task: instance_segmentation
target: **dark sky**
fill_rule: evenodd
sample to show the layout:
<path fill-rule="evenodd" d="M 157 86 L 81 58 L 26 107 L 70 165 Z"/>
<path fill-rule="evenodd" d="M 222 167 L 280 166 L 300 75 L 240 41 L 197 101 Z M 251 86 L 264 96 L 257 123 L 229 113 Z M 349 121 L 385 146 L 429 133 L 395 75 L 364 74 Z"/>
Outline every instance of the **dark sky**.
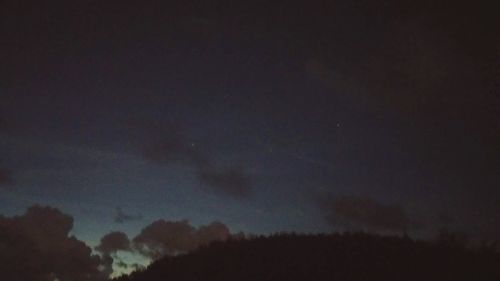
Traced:
<path fill-rule="evenodd" d="M 3 0 L 0 5 L 0 214 L 17 215 L 33 204 L 52 205 L 74 216 L 74 234 L 90 245 L 97 245 L 101 236 L 112 230 L 123 231 L 133 238 L 145 226 L 158 219 L 173 221 L 187 219 L 195 226 L 221 220 L 232 232 L 267 233 L 279 231 L 322 232 L 360 229 L 386 233 L 407 231 L 414 235 L 429 236 L 443 226 L 466 233 L 474 239 L 500 239 L 500 46 L 498 9 L 481 1 L 365 1 L 258 1 L 43 1 Z"/>

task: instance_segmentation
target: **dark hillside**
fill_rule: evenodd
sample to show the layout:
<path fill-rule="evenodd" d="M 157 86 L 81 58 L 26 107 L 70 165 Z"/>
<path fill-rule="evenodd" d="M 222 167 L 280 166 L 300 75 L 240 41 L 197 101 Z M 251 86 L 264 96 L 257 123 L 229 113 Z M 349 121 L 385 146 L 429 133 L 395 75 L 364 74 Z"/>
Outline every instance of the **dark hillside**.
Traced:
<path fill-rule="evenodd" d="M 130 276 L 119 278 L 115 281 L 150 281 L 171 280 L 194 281 L 227 280 L 250 281 L 271 280 L 284 281 L 305 280 L 366 281 L 373 280 L 396 281 L 411 281 L 478 280 L 500 280 L 500 254 L 489 250 L 473 251 L 451 244 L 416 241 L 407 238 L 374 236 L 365 234 L 345 234 L 341 235 L 281 235 L 244 240 L 237 240 L 215 243 L 186 255 L 175 257 L 166 257 L 154 263 L 144 271 L 135 273 Z"/>

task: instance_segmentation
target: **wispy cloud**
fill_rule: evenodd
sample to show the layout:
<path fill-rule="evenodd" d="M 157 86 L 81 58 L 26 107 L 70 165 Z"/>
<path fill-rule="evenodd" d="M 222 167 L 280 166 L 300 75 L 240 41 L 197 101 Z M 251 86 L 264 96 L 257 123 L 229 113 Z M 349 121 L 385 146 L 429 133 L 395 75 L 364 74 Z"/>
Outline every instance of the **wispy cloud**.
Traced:
<path fill-rule="evenodd" d="M 115 213 L 113 220 L 116 223 L 126 223 L 126 222 L 142 220 L 142 215 L 138 214 L 128 214 L 123 211 L 121 207 L 117 207 Z"/>
<path fill-rule="evenodd" d="M 180 125 L 172 122 L 164 122 L 156 121 L 146 122 L 132 121 L 126 126 L 130 133 L 131 141 L 136 148 L 138 148 L 145 159 L 157 164 L 174 164 L 185 165 L 192 168 L 196 176 L 202 184 L 208 187 L 216 194 L 227 195 L 239 199 L 244 198 L 251 194 L 252 186 L 250 177 L 242 167 L 223 167 L 216 165 L 214 161 L 207 152 L 205 147 L 201 144 L 189 139 L 182 130 Z"/>

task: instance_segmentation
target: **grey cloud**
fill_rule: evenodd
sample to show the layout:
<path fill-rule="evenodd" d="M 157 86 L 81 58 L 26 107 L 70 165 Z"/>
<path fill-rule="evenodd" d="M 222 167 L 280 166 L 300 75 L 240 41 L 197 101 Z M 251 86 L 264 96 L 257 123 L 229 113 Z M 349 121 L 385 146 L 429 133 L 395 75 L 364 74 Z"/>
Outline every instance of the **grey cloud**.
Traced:
<path fill-rule="evenodd" d="M 128 267 L 132 267 L 135 270 L 143 270 L 145 269 L 144 265 L 137 263 L 131 263 L 133 264 L 128 264 Z"/>
<path fill-rule="evenodd" d="M 101 258 L 101 264 L 99 270 L 106 276 L 110 276 L 113 272 L 113 264 L 114 260 L 112 256 L 108 254 L 103 254 Z"/>
<path fill-rule="evenodd" d="M 182 221 L 172 221 L 158 220 L 147 226 L 133 239 L 134 244 L 137 250 L 142 254 L 151 258 L 156 259 L 165 255 L 173 255 L 190 251 L 196 248 L 195 229 L 186 220 Z"/>
<path fill-rule="evenodd" d="M 102 254 L 101 257 L 102 262 L 101 271 L 105 273 L 108 276 L 113 273 L 113 268 L 114 260 L 118 251 L 129 251 L 132 249 L 130 248 L 131 244 L 128 237 L 124 232 L 115 231 L 107 234 L 102 237 L 99 245 L 94 248 Z M 116 263 L 118 267 L 123 263 L 120 259 Z"/>
<path fill-rule="evenodd" d="M 115 231 L 107 234 L 101 238 L 100 243 L 95 249 L 105 255 L 115 254 L 117 251 L 130 251 L 130 241 L 128 237 L 125 233 L 119 231 Z"/>
<path fill-rule="evenodd" d="M 220 222 L 216 221 L 208 225 L 199 227 L 199 228 L 196 234 L 197 240 L 198 245 L 205 245 L 210 243 L 214 241 L 223 241 L 229 238 L 231 235 L 230 231 L 226 225 Z"/>
<path fill-rule="evenodd" d="M 120 261 L 116 261 L 118 262 L 116 263 L 118 267 L 126 269 L 130 266 L 128 264 L 121 260 L 118 260 Z"/>
<path fill-rule="evenodd" d="M 157 220 L 144 228 L 133 240 L 134 248 L 143 255 L 152 259 L 157 259 L 166 255 L 175 255 L 191 251 L 202 245 L 208 244 L 214 241 L 223 241 L 227 239 L 231 236 L 230 232 L 226 225 L 220 222 L 212 222 L 211 224 L 197 228 L 193 227 L 187 220 L 177 221 L 173 221 Z"/>
<path fill-rule="evenodd" d="M 339 72 L 335 72 L 333 68 L 326 65 L 322 60 L 315 58 L 311 58 L 306 60 L 304 64 L 305 72 L 310 76 L 316 79 L 320 82 L 324 84 L 328 87 L 332 89 L 344 89 L 348 86 L 352 86 L 351 84 L 347 84 L 347 79 L 340 74 Z"/>
<path fill-rule="evenodd" d="M 143 220 L 141 215 L 134 215 L 125 213 L 119 206 L 118 208 L 117 206 L 116 211 L 113 221 L 114 220 L 115 223 L 125 223 L 131 221 Z"/>
<path fill-rule="evenodd" d="M 189 139 L 183 132 L 180 125 L 170 122 L 161 122 L 153 121 L 149 122 L 131 121 L 127 127 L 130 133 L 133 144 L 138 148 L 145 159 L 157 164 L 176 164 L 185 165 L 192 168 L 195 174 L 203 185 L 210 187 L 210 191 L 218 194 L 231 196 L 237 198 L 243 198 L 247 196 L 251 193 L 252 185 L 250 180 L 250 176 L 246 174 L 243 168 L 237 167 L 225 168 L 215 165 L 206 148 L 194 141 Z"/>
<path fill-rule="evenodd" d="M 12 183 L 12 178 L 11 171 L 4 167 L 0 167 L 0 187 L 4 186 L 8 184 Z M 6 131 L 6 130 L 8 127 L 7 123 L 6 122 L 3 118 L 0 118 L 0 133 Z"/>
<path fill-rule="evenodd" d="M 207 157 L 187 138 L 181 129 L 180 125 L 173 122 L 163 121 L 148 121 L 130 120 L 127 125 L 127 129 L 131 138 L 133 145 L 138 147 L 144 158 L 149 161 L 161 164 L 180 163 L 197 167 L 206 165 L 208 161 Z"/>
<path fill-rule="evenodd" d="M 12 179 L 11 172 L 10 170 L 4 168 L 0 168 L 0 187 L 8 184 L 12 183 Z"/>
<path fill-rule="evenodd" d="M 455 223 L 456 222 L 456 218 L 453 216 L 447 213 L 440 213 L 438 214 L 437 215 L 437 219 L 438 223 L 442 226 L 449 226 Z"/>
<path fill-rule="evenodd" d="M 220 169 L 222 168 L 205 168 L 198 171 L 198 177 L 202 183 L 212 188 L 216 192 L 226 194 L 236 198 L 243 198 L 249 195 L 252 188 L 251 179 L 242 169 L 236 168 Z"/>
<path fill-rule="evenodd" d="M 12 217 L 0 217 L 0 271 L 4 280 L 16 280 L 23 281 L 40 280 L 47 281 L 57 279 L 61 281 L 105 280 L 107 276 L 106 272 L 100 271 L 103 267 L 103 261 L 98 255 L 92 255 L 91 250 L 84 242 L 69 234 L 73 226 L 73 218 L 54 208 L 37 206 L 29 207 L 24 215 Z"/>

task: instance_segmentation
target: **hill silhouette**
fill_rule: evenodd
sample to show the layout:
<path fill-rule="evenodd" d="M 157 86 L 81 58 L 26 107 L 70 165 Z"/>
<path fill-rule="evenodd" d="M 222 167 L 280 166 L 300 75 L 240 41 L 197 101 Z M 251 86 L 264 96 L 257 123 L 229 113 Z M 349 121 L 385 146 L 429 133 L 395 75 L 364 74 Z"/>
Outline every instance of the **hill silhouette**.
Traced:
<path fill-rule="evenodd" d="M 368 281 L 373 280 L 396 281 L 416 281 L 475 280 L 479 281 L 500 280 L 500 254 L 491 248 L 471 250 L 454 241 L 442 241 L 436 242 L 416 241 L 406 237 L 390 237 L 359 233 L 352 234 L 308 235 L 283 234 L 247 239 L 216 242 L 187 254 L 173 257 L 167 256 L 151 264 L 147 269 L 135 272 L 128 276 L 119 277 L 114 281 L 153 281 L 168 280 L 191 281 L 211 280 L 228 281 L 256 281 L 265 280 L 288 281 L 303 280 Z"/>

